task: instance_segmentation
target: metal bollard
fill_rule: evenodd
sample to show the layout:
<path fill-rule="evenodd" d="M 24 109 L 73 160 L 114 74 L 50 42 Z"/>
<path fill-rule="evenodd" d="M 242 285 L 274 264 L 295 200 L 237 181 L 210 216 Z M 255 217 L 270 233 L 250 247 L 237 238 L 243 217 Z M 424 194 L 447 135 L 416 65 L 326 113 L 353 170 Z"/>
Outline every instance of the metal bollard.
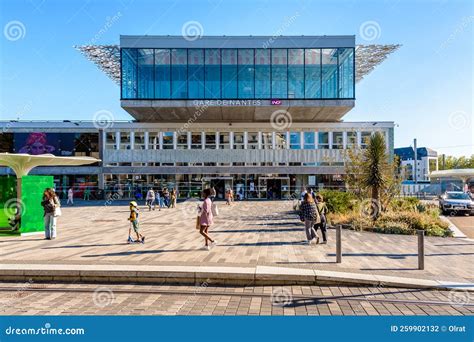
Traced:
<path fill-rule="evenodd" d="M 338 225 L 337 227 L 336 225 L 336 263 L 341 263 L 342 261 L 342 243 L 341 239 L 342 225 Z"/>
<path fill-rule="evenodd" d="M 417 230 L 418 242 L 418 269 L 420 270 L 424 270 L 424 258 L 425 254 L 424 249 L 424 230 Z"/>

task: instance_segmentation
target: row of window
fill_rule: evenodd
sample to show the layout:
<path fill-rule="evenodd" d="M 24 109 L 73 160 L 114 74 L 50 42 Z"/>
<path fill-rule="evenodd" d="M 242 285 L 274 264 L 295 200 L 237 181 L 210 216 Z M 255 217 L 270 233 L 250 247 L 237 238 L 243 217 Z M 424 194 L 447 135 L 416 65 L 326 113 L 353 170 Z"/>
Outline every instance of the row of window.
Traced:
<path fill-rule="evenodd" d="M 214 149 L 317 149 L 338 149 L 360 147 L 365 148 L 368 139 L 373 132 L 360 132 L 360 142 L 358 132 L 346 132 L 236 132 L 168 132 L 133 132 L 107 132 L 106 137 L 106 149 Z"/>
<path fill-rule="evenodd" d="M 354 98 L 354 48 L 318 49 L 150 49 L 122 48 L 121 53 L 122 99 L 309 99 L 332 98 Z"/>

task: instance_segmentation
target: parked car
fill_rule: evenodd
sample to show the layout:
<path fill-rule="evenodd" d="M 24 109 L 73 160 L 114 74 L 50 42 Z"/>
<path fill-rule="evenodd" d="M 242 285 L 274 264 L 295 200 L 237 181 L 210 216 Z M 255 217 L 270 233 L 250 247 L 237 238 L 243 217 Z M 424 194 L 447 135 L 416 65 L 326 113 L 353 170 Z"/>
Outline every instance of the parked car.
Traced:
<path fill-rule="evenodd" d="M 443 214 L 456 213 L 460 213 L 474 215 L 474 202 L 469 194 L 459 191 L 449 191 L 440 196 L 439 203 L 439 207 Z"/>

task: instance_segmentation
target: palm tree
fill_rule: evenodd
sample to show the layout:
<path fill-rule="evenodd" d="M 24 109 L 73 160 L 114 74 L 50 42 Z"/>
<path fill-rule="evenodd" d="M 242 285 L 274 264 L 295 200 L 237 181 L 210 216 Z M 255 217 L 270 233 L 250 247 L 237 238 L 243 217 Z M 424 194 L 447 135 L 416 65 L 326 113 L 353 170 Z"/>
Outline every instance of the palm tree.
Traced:
<path fill-rule="evenodd" d="M 375 221 L 378 217 L 381 209 L 380 200 L 381 191 L 385 186 L 387 182 L 387 173 L 390 169 L 385 140 L 383 135 L 379 132 L 375 132 L 370 138 L 368 142 L 367 149 L 364 151 L 361 165 L 362 181 L 363 186 L 369 189 L 372 202 L 373 205 L 371 215 Z"/>

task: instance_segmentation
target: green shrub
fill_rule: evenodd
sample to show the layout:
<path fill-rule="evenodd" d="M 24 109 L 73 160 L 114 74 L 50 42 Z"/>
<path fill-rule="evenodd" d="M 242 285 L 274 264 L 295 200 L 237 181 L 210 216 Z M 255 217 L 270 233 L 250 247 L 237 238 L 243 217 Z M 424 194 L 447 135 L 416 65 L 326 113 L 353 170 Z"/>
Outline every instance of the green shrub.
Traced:
<path fill-rule="evenodd" d="M 346 213 L 352 211 L 355 207 L 357 201 L 355 196 L 353 193 L 333 190 L 323 190 L 318 192 L 318 194 L 322 195 L 327 206 L 329 211 L 333 213 Z"/>
<path fill-rule="evenodd" d="M 414 197 L 407 197 L 403 198 L 397 198 L 392 200 L 389 207 L 391 210 L 398 211 L 411 211 L 416 210 L 417 206 L 421 205 L 420 200 Z"/>
<path fill-rule="evenodd" d="M 448 228 L 448 224 L 440 219 L 439 216 L 433 216 L 429 211 L 420 213 L 415 211 L 395 212 L 393 211 L 381 213 L 378 220 L 374 221 L 357 211 L 343 214 L 330 214 L 329 221 L 335 225 L 339 224 L 346 225 L 350 225 L 352 229 L 370 231 L 382 233 L 392 234 L 415 235 L 417 230 L 424 230 L 427 236 L 452 236 L 452 232 Z"/>

